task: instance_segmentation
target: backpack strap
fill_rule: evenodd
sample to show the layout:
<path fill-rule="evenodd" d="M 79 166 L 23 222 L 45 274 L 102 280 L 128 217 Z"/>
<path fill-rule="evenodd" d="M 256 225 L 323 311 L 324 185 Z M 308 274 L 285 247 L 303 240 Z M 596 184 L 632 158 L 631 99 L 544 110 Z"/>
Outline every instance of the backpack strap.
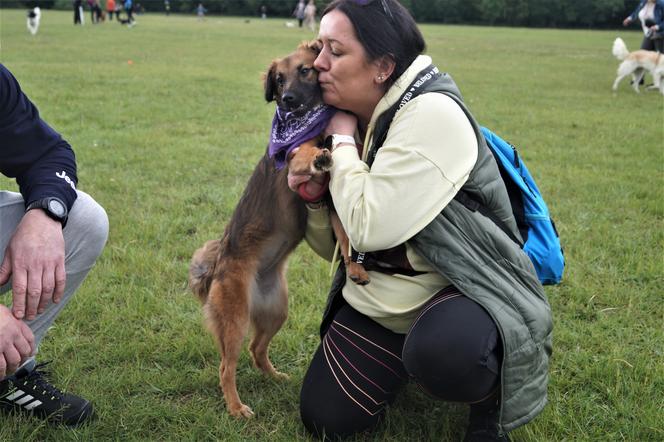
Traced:
<path fill-rule="evenodd" d="M 367 164 L 371 167 L 378 151 L 386 139 L 389 128 L 397 112 L 415 97 L 427 92 L 437 92 L 447 95 L 459 104 L 464 102 L 457 88 L 446 90 L 430 90 L 426 87 L 443 75 L 436 66 L 431 65 L 418 73 L 415 79 L 406 89 L 400 100 L 378 117 L 375 127 L 373 141 L 367 156 Z M 462 187 L 453 198 L 473 212 L 479 212 L 493 221 L 495 225 L 499 228 L 513 241 L 523 248 L 523 241 L 515 236 L 509 227 L 487 207 L 475 198 Z M 479 137 L 483 136 L 481 132 L 477 132 Z M 487 147 L 491 152 L 491 149 L 487 142 Z"/>
<path fill-rule="evenodd" d="M 474 212 L 478 212 L 490 219 L 495 225 L 501 229 L 504 233 L 510 237 L 510 239 L 521 247 L 523 247 L 523 242 L 515 236 L 505 223 L 499 218 L 487 207 L 483 205 L 471 196 L 469 192 L 465 191 L 463 187 L 455 194 L 454 198 L 468 209 Z"/>

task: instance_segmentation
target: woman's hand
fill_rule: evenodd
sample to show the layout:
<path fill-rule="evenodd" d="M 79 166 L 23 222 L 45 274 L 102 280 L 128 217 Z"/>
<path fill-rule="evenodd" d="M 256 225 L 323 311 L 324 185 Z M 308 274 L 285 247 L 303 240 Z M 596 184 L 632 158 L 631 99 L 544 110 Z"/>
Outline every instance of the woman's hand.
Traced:
<path fill-rule="evenodd" d="M 631 23 L 631 19 L 632 18 L 628 17 L 624 19 L 622 24 L 624 25 L 622 26 L 627 26 Z"/>
<path fill-rule="evenodd" d="M 331 119 L 325 131 L 325 136 L 334 134 L 354 136 L 357 126 L 358 121 L 356 116 L 345 111 L 336 111 L 336 113 Z"/>

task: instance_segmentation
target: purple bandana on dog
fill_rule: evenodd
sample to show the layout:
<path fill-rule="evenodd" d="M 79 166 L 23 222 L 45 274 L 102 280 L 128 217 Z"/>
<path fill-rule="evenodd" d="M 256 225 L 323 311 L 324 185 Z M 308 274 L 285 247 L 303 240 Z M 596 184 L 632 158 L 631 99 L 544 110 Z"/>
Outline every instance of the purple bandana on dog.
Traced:
<path fill-rule="evenodd" d="M 286 164 L 289 153 L 304 142 L 316 137 L 323 132 L 331 118 L 337 110 L 335 108 L 325 105 L 320 105 L 301 116 L 294 116 L 292 112 L 283 111 L 277 107 L 273 121 L 268 152 L 270 157 L 273 158 L 278 169 L 282 169 Z"/>

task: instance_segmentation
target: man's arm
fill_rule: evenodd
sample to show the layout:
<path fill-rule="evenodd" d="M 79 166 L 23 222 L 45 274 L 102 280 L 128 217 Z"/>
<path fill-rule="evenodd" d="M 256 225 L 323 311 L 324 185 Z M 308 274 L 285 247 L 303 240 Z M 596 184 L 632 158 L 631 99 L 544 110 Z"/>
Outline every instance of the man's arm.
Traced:
<path fill-rule="evenodd" d="M 74 154 L 67 142 L 40 118 L 38 110 L 23 92 L 15 78 L 4 66 L 0 64 L 0 172 L 7 176 L 16 178 L 26 205 L 47 197 L 56 197 L 63 203 L 70 210 L 77 196 L 75 188 L 77 180 Z M 65 281 L 64 262 L 64 241 L 61 224 L 46 215 L 47 211 L 37 208 L 27 212 L 19 224 L 6 249 L 0 267 L 0 285 L 6 283 L 12 276 L 13 312 L 16 318 L 34 319 L 35 315 L 43 310 L 51 300 L 58 302 L 63 293 Z"/>
<path fill-rule="evenodd" d="M 56 197 L 65 203 L 67 209 L 71 209 L 76 197 L 75 187 L 77 182 L 75 156 L 69 144 L 54 130 L 41 119 L 37 108 L 22 91 L 19 84 L 10 72 L 0 63 L 0 171 L 5 175 L 16 179 L 27 206 L 28 204 L 45 197 Z"/>

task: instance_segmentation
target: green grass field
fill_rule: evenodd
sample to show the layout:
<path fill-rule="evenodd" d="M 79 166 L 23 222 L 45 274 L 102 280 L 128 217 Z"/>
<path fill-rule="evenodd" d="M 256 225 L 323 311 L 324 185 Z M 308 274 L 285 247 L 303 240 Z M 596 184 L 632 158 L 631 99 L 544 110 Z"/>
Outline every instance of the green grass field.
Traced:
<path fill-rule="evenodd" d="M 0 10 L 0 61 L 12 70 L 45 119 L 70 141 L 78 157 L 80 188 L 91 194 L 107 209 L 111 224 L 110 239 L 100 261 L 41 347 L 40 360 L 52 360 L 55 383 L 94 401 L 99 419 L 80 429 L 50 428 L 31 420 L 0 417 L 0 440 L 30 441 L 157 440 L 291 441 L 308 439 L 298 417 L 299 386 L 318 339 L 318 325 L 329 283 L 328 266 L 303 244 L 292 257 L 289 269 L 290 317 L 272 344 L 272 361 L 292 378 L 285 383 L 266 379 L 251 367 L 245 350 L 238 371 L 240 396 L 257 412 L 253 421 L 235 420 L 227 414 L 217 386 L 218 352 L 202 324 L 199 305 L 185 289 L 188 259 L 202 242 L 220 235 L 267 140 L 274 105 L 264 102 L 260 75 L 274 57 L 287 53 L 312 33 L 283 26 L 284 21 L 213 17 L 198 23 L 194 17 L 143 15 L 131 30 L 114 22 L 74 28 L 70 12 L 43 11 L 40 33 L 34 38 L 26 31 L 24 10 Z M 512 433 L 514 441 L 664 441 L 664 179 L 664 98 L 656 92 L 634 94 L 626 79 L 615 94 L 610 90 L 618 63 L 611 55 L 612 39 L 621 35 L 631 50 L 639 47 L 641 35 L 634 31 L 572 31 L 423 25 L 428 48 L 436 63 L 454 76 L 477 119 L 517 145 L 548 202 L 564 244 L 568 267 L 563 285 L 546 288 L 556 320 L 548 408 L 530 424 Z M 462 439 L 467 413 L 465 406 L 436 402 L 410 385 L 390 410 L 382 427 L 357 441 L 454 441 Z M 1 188 L 16 189 L 12 181 L 0 177 Z"/>

